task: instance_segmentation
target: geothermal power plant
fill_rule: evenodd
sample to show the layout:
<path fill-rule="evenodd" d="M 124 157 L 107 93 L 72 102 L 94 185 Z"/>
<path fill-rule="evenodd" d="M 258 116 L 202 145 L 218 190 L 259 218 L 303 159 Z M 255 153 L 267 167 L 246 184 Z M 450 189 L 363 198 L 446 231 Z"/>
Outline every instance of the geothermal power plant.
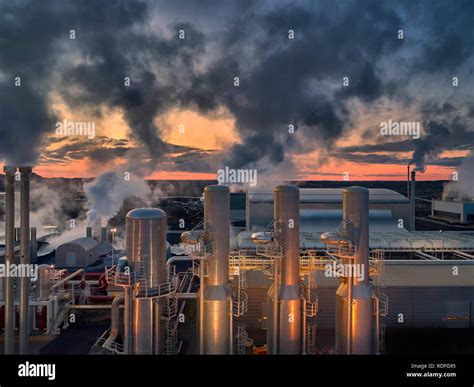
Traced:
<path fill-rule="evenodd" d="M 5 166 L 5 243 L 0 258 L 6 266 L 15 264 L 25 268 L 36 265 L 37 276 L 2 277 L 0 289 L 1 323 L 4 354 L 35 353 L 39 337 L 49 337 L 51 342 L 59 340 L 82 318 L 99 313 L 105 317 L 106 327 L 93 338 L 88 353 L 111 354 L 188 354 L 221 355 L 237 354 L 308 355 L 337 354 L 345 355 L 384 354 L 386 332 L 419 329 L 449 330 L 471 328 L 474 322 L 474 231 L 417 231 L 415 220 L 416 175 L 409 172 L 409 198 L 389 189 L 350 186 L 343 188 L 299 188 L 294 185 L 280 185 L 263 189 L 248 189 L 245 194 L 245 211 L 231 211 L 231 193 L 225 185 L 208 185 L 203 192 L 203 218 L 191 229 L 169 230 L 169 217 L 162 208 L 138 208 L 128 211 L 122 233 L 126 246 L 121 250 L 112 247 L 116 229 L 102 227 L 99 231 L 88 227 L 81 237 L 64 242 L 46 254 L 41 252 L 36 228 L 30 227 L 30 168 Z M 455 200 L 433 201 L 433 214 L 440 216 L 461 211 L 460 220 L 469 222 L 469 205 Z M 19 191 L 19 225 L 15 220 L 15 190 Z M 170 232 L 180 235 L 173 245 L 169 240 Z"/>

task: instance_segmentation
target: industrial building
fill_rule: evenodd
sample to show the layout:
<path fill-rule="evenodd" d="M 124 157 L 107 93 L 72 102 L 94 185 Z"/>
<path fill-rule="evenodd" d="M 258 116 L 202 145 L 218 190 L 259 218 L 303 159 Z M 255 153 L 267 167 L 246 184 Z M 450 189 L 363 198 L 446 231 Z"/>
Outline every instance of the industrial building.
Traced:
<path fill-rule="evenodd" d="M 69 268 L 86 267 L 93 263 L 98 261 L 99 257 L 99 253 L 98 248 L 99 244 L 95 239 L 84 237 L 60 245 L 56 250 L 55 261 L 55 266 L 63 268 Z"/>
<path fill-rule="evenodd" d="M 107 230 L 102 229 L 100 241 L 93 239 L 91 229 L 87 230 L 86 236 L 61 245 L 56 250 L 54 266 L 41 265 L 37 280 L 25 286 L 25 298 L 13 297 L 17 291 L 10 280 L 6 280 L 0 302 L 4 311 L 5 353 L 13 353 L 14 328 L 18 325 L 26 354 L 30 334 L 39 331 L 56 336 L 69 326 L 66 317 L 74 310 L 110 310 L 110 327 L 97 338 L 90 352 L 113 354 L 239 354 L 258 353 L 281 354 L 381 354 L 385 352 L 385 332 L 392 329 L 472 328 L 474 321 L 474 233 L 417 231 L 413 229 L 415 180 L 412 173 L 409 199 L 389 189 L 371 189 L 355 186 L 338 189 L 301 189 L 292 185 L 281 185 L 269 190 L 248 190 L 245 211 L 231 212 L 229 188 L 222 185 L 210 185 L 204 189 L 204 216 L 201 223 L 189 230 L 181 231 L 180 244 L 174 248 L 175 255 L 171 256 L 168 240 L 168 214 L 159 208 L 136 208 L 127 213 L 125 228 L 125 250 L 92 275 L 85 270 L 108 250 Z M 8 167 L 6 184 L 6 262 L 15 260 L 14 239 L 14 168 Z M 21 228 L 20 255 L 29 251 L 30 236 L 26 215 Z M 184 348 L 180 338 L 185 324 L 192 324 L 185 334 L 191 338 Z M 22 204 L 27 208 L 28 189 L 25 185 Z"/>
<path fill-rule="evenodd" d="M 452 199 L 440 200 L 432 200 L 432 204 L 431 217 L 435 219 L 439 219 L 453 223 L 468 224 L 474 224 L 474 200 L 451 198 Z"/>

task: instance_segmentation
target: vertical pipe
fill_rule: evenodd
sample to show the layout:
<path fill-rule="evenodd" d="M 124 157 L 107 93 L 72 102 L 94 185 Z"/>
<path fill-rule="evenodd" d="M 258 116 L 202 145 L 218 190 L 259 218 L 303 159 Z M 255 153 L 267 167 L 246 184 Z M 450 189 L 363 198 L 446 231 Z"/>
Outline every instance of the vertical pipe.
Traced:
<path fill-rule="evenodd" d="M 307 323 L 306 315 L 307 307 L 306 301 L 307 300 L 303 299 L 303 310 L 302 329 L 302 339 L 303 337 L 302 354 L 305 355 L 307 354 L 306 348 L 307 350 L 307 339 L 306 335 Z"/>
<path fill-rule="evenodd" d="M 20 199 L 21 203 L 20 212 L 20 239 L 21 243 L 20 256 L 20 263 L 23 265 L 29 265 L 30 235 L 30 176 L 32 169 L 31 167 L 20 167 Z M 27 354 L 29 350 L 29 304 L 30 282 L 29 278 L 23 275 L 20 279 L 20 322 L 19 326 L 20 336 L 20 354 Z"/>
<path fill-rule="evenodd" d="M 300 244 L 300 203 L 299 190 L 296 186 L 288 185 L 282 185 L 274 188 L 274 197 L 275 237 L 279 245 L 284 248 L 284 253 L 281 265 L 281 276 L 279 292 L 279 303 L 280 307 L 278 319 L 279 321 L 278 354 L 302 354 L 302 335 L 301 324 L 302 314 L 301 291 L 299 283 Z"/>
<path fill-rule="evenodd" d="M 92 238 L 92 227 L 86 227 L 86 237 L 88 238 Z"/>
<path fill-rule="evenodd" d="M 407 198 L 410 199 L 410 164 L 408 164 L 407 167 Z"/>
<path fill-rule="evenodd" d="M 124 306 L 125 306 L 124 311 L 124 354 L 131 354 L 132 344 L 131 320 L 132 310 L 132 289 L 128 287 L 124 288 L 125 295 Z"/>
<path fill-rule="evenodd" d="M 32 227 L 31 230 L 31 236 L 30 261 L 32 264 L 36 264 L 37 262 L 37 229 L 36 227 Z"/>
<path fill-rule="evenodd" d="M 230 193 L 228 187 L 220 185 L 215 185 L 204 188 L 204 215 L 206 239 L 212 246 L 212 251 L 208 259 L 208 273 L 205 279 L 204 306 L 204 354 L 230 354 L 229 342 L 230 338 L 229 325 L 229 303 L 228 298 L 230 297 L 229 276 L 230 229 Z"/>
<path fill-rule="evenodd" d="M 204 294 L 205 290 L 204 271 L 204 265 L 205 261 L 201 260 L 199 264 L 199 278 L 200 282 L 199 297 L 199 348 L 199 354 L 204 354 Z"/>
<path fill-rule="evenodd" d="M 5 216 L 5 256 L 6 264 L 9 265 L 14 263 L 15 222 L 15 177 L 16 167 L 4 166 L 5 178 L 5 199 L 6 203 Z M 15 313 L 13 279 L 9 275 L 4 279 L 5 289 L 5 325 L 4 329 L 5 333 L 5 354 L 14 354 L 14 317 Z"/>
<path fill-rule="evenodd" d="M 373 287 L 369 282 L 369 195 L 368 189 L 363 187 L 348 187 L 343 190 L 343 217 L 345 222 L 349 225 L 350 237 L 351 243 L 355 250 L 354 257 L 354 263 L 350 271 L 350 275 L 348 279 L 348 295 L 347 299 L 348 305 L 349 333 L 350 347 L 347 349 L 349 353 L 358 354 L 371 354 L 375 353 L 374 339 L 374 314 Z"/>
<path fill-rule="evenodd" d="M 280 279 L 279 281 L 280 273 L 279 274 L 280 269 L 279 265 L 280 261 L 278 257 L 274 257 L 274 282 L 273 287 L 274 285 L 273 292 L 274 290 L 273 297 L 273 337 L 272 354 L 278 354 L 278 338 L 279 334 L 278 330 L 279 312 L 279 297 Z"/>
<path fill-rule="evenodd" d="M 229 340 L 229 344 L 230 350 L 229 352 L 231 355 L 234 354 L 234 345 L 233 327 L 233 303 L 232 298 L 229 298 L 229 333 L 230 331 Z"/>
<path fill-rule="evenodd" d="M 107 227 L 102 227 L 101 230 L 101 239 L 102 241 L 106 241 L 107 239 Z"/>
<path fill-rule="evenodd" d="M 352 354 L 352 313 L 353 315 L 352 306 L 352 285 L 353 285 L 351 273 L 350 273 L 347 279 L 347 328 L 346 339 L 347 341 L 346 346 L 346 350 L 348 355 Z"/>
<path fill-rule="evenodd" d="M 380 308 L 379 299 L 380 301 L 378 294 L 376 298 L 375 296 L 375 307 L 376 327 L 376 354 L 380 354 L 379 350 L 380 336 L 380 314 L 379 312 Z"/>
<path fill-rule="evenodd" d="M 411 173 L 411 193 L 410 197 L 411 211 L 411 231 L 415 231 L 416 225 L 415 221 L 416 207 L 415 197 L 416 193 L 416 172 L 414 169 Z"/>

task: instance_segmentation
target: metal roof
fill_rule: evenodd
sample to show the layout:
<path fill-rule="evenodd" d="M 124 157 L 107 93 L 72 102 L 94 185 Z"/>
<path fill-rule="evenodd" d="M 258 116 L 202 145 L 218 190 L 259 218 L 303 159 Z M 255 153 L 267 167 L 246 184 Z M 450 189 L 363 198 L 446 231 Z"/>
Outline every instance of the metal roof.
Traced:
<path fill-rule="evenodd" d="M 300 209 L 300 230 L 303 232 L 315 233 L 316 232 L 323 233 L 337 228 L 341 222 L 343 217 L 342 210 L 327 210 L 305 209 Z M 369 228 L 378 232 L 390 232 L 394 233 L 407 232 L 405 228 L 399 228 L 397 221 L 392 215 L 391 210 L 369 210 Z"/>
<path fill-rule="evenodd" d="M 386 251 L 474 251 L 474 233 L 446 232 L 416 231 L 414 232 L 401 232 L 397 233 L 391 232 L 370 232 L 369 237 L 369 247 L 372 249 L 378 249 Z M 321 232 L 300 232 L 300 247 L 303 249 L 314 249 L 325 250 L 326 246 L 320 241 Z M 244 231 L 238 234 L 239 247 L 242 249 L 250 249 L 255 247 L 250 238 L 252 232 Z M 325 231 L 331 231 L 330 228 Z"/>
<path fill-rule="evenodd" d="M 155 219 L 166 218 L 166 213 L 160 209 L 156 208 L 138 208 L 128 212 L 126 216 L 127 218 L 141 220 L 151 219 Z"/>
<path fill-rule="evenodd" d="M 300 191 L 300 203 L 342 203 L 342 193 L 344 188 L 302 188 Z M 409 199 L 397 192 L 389 189 L 371 188 L 369 191 L 369 203 L 409 203 Z M 273 202 L 273 190 L 269 189 L 249 189 L 247 192 L 248 200 L 251 202 L 263 202 L 269 203 Z"/>
<path fill-rule="evenodd" d="M 58 250 L 60 248 L 66 248 L 68 244 L 69 245 L 74 245 L 82 247 L 84 250 L 89 251 L 97 247 L 99 243 L 94 239 L 85 237 L 81 237 L 81 238 L 76 239 L 58 246 Z"/>

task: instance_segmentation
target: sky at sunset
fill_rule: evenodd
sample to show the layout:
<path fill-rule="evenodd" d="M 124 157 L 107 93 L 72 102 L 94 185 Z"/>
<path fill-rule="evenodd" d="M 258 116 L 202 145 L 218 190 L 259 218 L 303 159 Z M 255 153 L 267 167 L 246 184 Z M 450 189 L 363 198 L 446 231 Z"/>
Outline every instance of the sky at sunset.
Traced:
<path fill-rule="evenodd" d="M 115 170 L 128 171 L 149 179 L 215 179 L 217 170 L 225 167 L 256 169 L 262 182 L 267 179 L 290 180 L 342 180 L 345 172 L 351 180 L 405 180 L 407 163 L 414 165 L 421 180 L 448 180 L 465 163 L 470 162 L 474 143 L 474 30 L 472 1 L 317 1 L 313 0 L 249 1 L 182 1 L 52 1 L 0 0 L 0 163 L 34 165 L 34 172 L 46 177 L 93 177 Z M 381 124 L 387 122 L 419 124 L 420 134 L 381 134 Z M 57 127 L 65 123 L 93 125 L 93 133 L 59 133 Z"/>

